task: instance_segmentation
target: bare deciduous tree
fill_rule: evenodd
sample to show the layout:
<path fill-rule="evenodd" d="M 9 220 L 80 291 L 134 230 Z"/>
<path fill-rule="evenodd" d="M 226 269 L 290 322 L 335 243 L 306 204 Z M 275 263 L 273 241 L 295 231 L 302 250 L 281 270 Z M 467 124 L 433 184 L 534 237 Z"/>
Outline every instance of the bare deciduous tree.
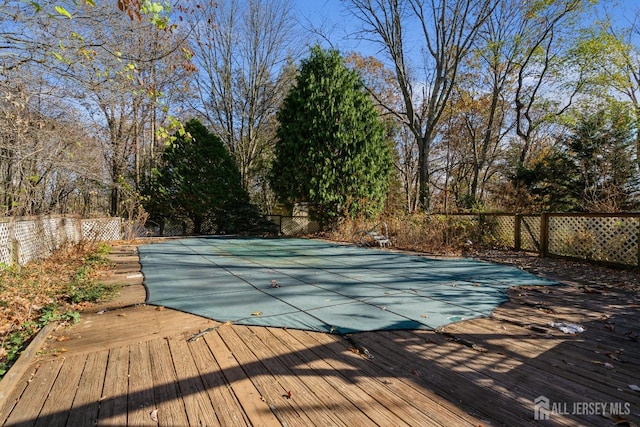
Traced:
<path fill-rule="evenodd" d="M 395 69 L 397 84 L 404 101 L 403 110 L 390 109 L 404 121 L 416 139 L 419 149 L 420 183 L 420 199 L 423 209 L 429 210 L 431 202 L 430 177 L 431 150 L 443 112 L 457 80 L 460 64 L 468 53 L 482 25 L 495 6 L 496 0 L 457 0 L 453 1 L 421 0 L 347 0 L 350 9 L 364 24 L 364 35 L 381 44 Z M 410 50 L 422 52 L 422 61 L 418 63 L 411 61 Z M 411 28 L 411 38 L 406 37 Z"/>
<path fill-rule="evenodd" d="M 294 35 L 294 21 L 291 14 L 292 6 L 290 0 L 231 0 L 215 4 L 211 3 L 202 9 L 205 14 L 197 13 L 192 32 L 195 55 L 194 61 L 200 72 L 197 80 L 198 104 L 193 106 L 213 128 L 214 132 L 219 135 L 237 162 L 245 189 L 253 193 L 259 185 L 257 181 L 259 163 L 271 150 L 274 140 L 274 115 L 292 81 L 292 73 L 281 73 L 299 53 L 299 44 Z"/>

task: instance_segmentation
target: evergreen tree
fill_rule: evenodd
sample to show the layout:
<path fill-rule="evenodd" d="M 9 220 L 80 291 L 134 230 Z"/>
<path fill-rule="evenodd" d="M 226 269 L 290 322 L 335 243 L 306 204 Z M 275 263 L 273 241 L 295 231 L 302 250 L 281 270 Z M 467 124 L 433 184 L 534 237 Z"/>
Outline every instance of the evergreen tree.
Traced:
<path fill-rule="evenodd" d="M 634 158 L 635 127 L 632 112 L 622 102 L 610 101 L 598 105 L 590 104 L 575 111 L 566 136 L 560 138 L 557 145 L 541 152 L 527 167 L 519 167 L 517 177 L 538 200 L 543 210 L 550 211 L 570 211 L 613 212 L 636 208 L 633 198 L 637 168 Z"/>
<path fill-rule="evenodd" d="M 146 209 L 158 220 L 188 218 L 193 222 L 193 234 L 213 232 L 238 232 L 255 231 L 256 227 L 265 225 L 256 208 L 250 204 L 248 195 L 242 187 L 240 175 L 237 166 L 219 138 L 208 131 L 199 121 L 194 119 L 185 124 L 185 134 L 177 135 L 173 144 L 163 153 L 161 166 L 157 169 L 150 189 L 146 198 Z"/>
<path fill-rule="evenodd" d="M 632 180 L 637 170 L 634 160 L 635 124 L 631 109 L 626 104 L 612 100 L 601 106 L 588 105 L 578 112 L 576 124 L 572 128 L 568 137 L 562 141 L 568 155 L 578 172 L 578 189 L 583 210 L 590 211 L 614 212 L 630 208 L 632 188 Z"/>
<path fill-rule="evenodd" d="M 385 139 L 384 128 L 358 74 L 346 67 L 340 53 L 334 50 L 324 50 L 317 46 L 311 49 L 310 57 L 302 62 L 296 83 L 287 96 L 278 115 L 279 126 L 270 180 L 273 189 L 280 201 L 290 206 L 296 203 L 305 202 L 309 204 L 311 214 L 325 226 L 334 225 L 339 218 L 346 216 L 368 218 L 374 217 L 381 212 L 389 183 L 389 175 L 392 164 L 391 150 Z"/>

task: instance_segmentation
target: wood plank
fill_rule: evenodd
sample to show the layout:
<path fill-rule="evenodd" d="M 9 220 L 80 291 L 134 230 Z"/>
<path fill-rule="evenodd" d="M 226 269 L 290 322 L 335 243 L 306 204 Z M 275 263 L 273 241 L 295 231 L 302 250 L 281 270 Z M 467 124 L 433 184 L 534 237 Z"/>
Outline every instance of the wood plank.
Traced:
<path fill-rule="evenodd" d="M 105 374 L 107 366 L 109 351 L 105 351 L 88 354 L 82 375 L 80 379 L 75 398 L 72 405 L 67 423 L 70 426 L 87 426 L 96 424 L 98 417 L 99 403 L 103 391 Z"/>
<path fill-rule="evenodd" d="M 314 373 L 309 376 L 313 378 L 321 378 L 328 382 L 333 388 L 333 392 L 346 399 L 365 415 L 368 419 L 361 420 L 358 424 L 367 424 L 371 423 L 384 426 L 399 426 L 408 425 L 403 419 L 386 408 L 383 403 L 379 402 L 369 394 L 366 386 L 361 388 L 358 381 L 348 378 L 342 374 L 342 369 L 335 369 L 326 361 L 334 356 L 330 351 L 324 352 L 320 349 L 316 352 L 308 348 L 292 336 L 295 332 L 278 328 L 256 328 L 255 332 L 263 341 L 267 341 L 264 335 L 271 334 L 285 345 L 299 359 L 298 368 L 301 364 L 304 368 Z"/>
<path fill-rule="evenodd" d="M 241 404 L 252 426 L 281 426 L 280 422 L 267 403 L 263 400 L 261 395 L 252 382 L 247 376 L 240 364 L 221 338 L 218 332 L 226 328 L 221 328 L 216 332 L 212 332 L 204 336 L 204 338 L 227 380 Z"/>
<path fill-rule="evenodd" d="M 153 420 L 151 413 L 156 409 L 153 390 L 154 386 L 151 365 L 148 342 L 142 342 L 130 346 L 130 360 L 128 392 L 128 415 L 127 420 L 129 425 L 142 426 L 155 426 L 159 423 Z"/>
<path fill-rule="evenodd" d="M 115 348 L 110 350 L 106 370 L 103 390 L 98 415 L 98 425 L 111 426 L 122 426 L 127 424 L 127 404 L 128 384 L 129 362 L 129 348 L 125 346 Z"/>
<path fill-rule="evenodd" d="M 102 314 L 92 313 L 83 314 L 80 323 L 55 332 L 54 336 L 63 335 L 68 338 L 64 343 L 68 355 L 93 352 L 161 338 L 180 335 L 187 337 L 200 330 L 219 325 L 217 322 L 197 316 L 165 308 L 159 309 L 158 307 L 142 305 L 106 311 Z M 54 340 L 44 350 L 51 349 L 51 345 L 56 345 Z"/>
<path fill-rule="evenodd" d="M 184 426 L 188 425 L 188 420 L 182 400 L 179 397 L 179 391 L 177 382 L 177 378 L 167 341 L 164 339 L 158 339 L 149 342 L 149 351 L 151 362 L 151 370 L 154 381 L 154 399 L 156 404 L 158 421 L 160 425 L 175 426 Z"/>
<path fill-rule="evenodd" d="M 523 420 L 532 419 L 533 400 L 543 394 L 548 397 L 563 396 L 573 391 L 564 389 L 554 381 L 555 375 L 545 370 L 531 370 L 523 369 L 524 361 L 511 359 L 503 354 L 487 352 L 481 353 L 456 343 L 439 342 L 429 336 L 433 343 L 432 347 L 425 346 L 420 338 L 422 331 L 412 331 L 411 334 L 419 335 L 412 345 L 413 338 L 408 334 L 400 335 L 397 343 L 418 357 L 431 360 L 446 373 L 444 381 L 456 381 L 456 376 L 461 378 L 458 382 L 466 385 L 470 392 L 476 389 L 476 393 L 483 395 L 479 398 L 471 401 L 463 398 L 470 393 L 455 391 L 455 395 L 476 407 L 484 408 L 492 402 L 488 416 L 493 416 L 492 421 L 506 422 L 501 418 L 505 412 L 511 416 L 516 416 Z M 555 417 L 554 422 L 558 425 L 574 426 L 575 420 Z M 420 373 L 429 384 L 435 384 L 440 376 L 435 379 Z M 437 386 L 444 389 L 446 383 Z M 453 396 L 442 395 L 450 400 Z"/>
<path fill-rule="evenodd" d="M 247 377 L 251 380 L 253 385 L 260 394 L 261 399 L 269 406 L 271 410 L 281 422 L 287 425 L 315 425 L 314 419 L 312 415 L 308 414 L 300 407 L 299 402 L 289 398 L 287 394 L 290 389 L 286 384 L 282 384 L 279 377 L 274 376 L 248 348 L 236 334 L 234 329 L 245 328 L 240 326 L 233 326 L 220 330 L 220 336 L 231 351 L 243 370 Z"/>
<path fill-rule="evenodd" d="M 248 425 L 249 421 L 245 414 L 243 409 L 226 380 L 221 369 L 206 343 L 202 338 L 194 342 L 188 343 L 195 365 L 204 384 L 206 392 L 208 393 L 219 422 L 224 426 L 233 427 L 242 427 Z"/>
<path fill-rule="evenodd" d="M 17 378 L 10 388 L 6 390 L 7 394 L 0 400 L 0 425 L 3 425 L 17 403 L 30 381 L 31 376 L 38 370 L 32 366 L 31 371 L 26 372 L 23 377 Z"/>
<path fill-rule="evenodd" d="M 411 425 L 431 426 L 452 425 L 460 426 L 477 424 L 477 420 L 431 392 L 429 388 L 418 387 L 410 381 L 405 381 L 399 376 L 397 367 L 390 368 L 365 359 L 354 353 L 342 338 L 330 335 L 301 331 L 300 335 L 296 332 L 295 337 L 314 351 L 318 351 L 318 343 L 323 348 L 330 348 L 334 354 L 333 358 L 325 359 L 334 369 L 348 375 L 353 381 L 357 381 L 362 388 L 366 388 L 375 399 L 388 409 Z"/>
<path fill-rule="evenodd" d="M 482 373 L 474 372 L 468 369 L 462 373 L 440 365 L 440 358 L 449 353 L 459 351 L 466 348 L 462 345 L 443 342 L 439 345 L 425 350 L 427 357 L 417 357 L 402 341 L 398 342 L 386 332 L 381 332 L 374 334 L 359 334 L 358 338 L 363 345 L 371 350 L 376 356 L 376 364 L 396 374 L 396 379 L 406 386 L 412 385 L 432 391 L 438 397 L 433 399 L 437 401 L 441 400 L 456 402 L 456 406 L 462 404 L 464 409 L 472 411 L 475 416 L 487 420 L 498 420 L 499 424 L 518 425 L 529 417 L 517 412 L 519 407 L 507 408 L 505 402 L 506 396 L 491 390 L 492 382 Z M 505 393 L 509 393 L 509 389 L 500 387 Z M 426 348 L 421 342 L 417 348 Z"/>
<path fill-rule="evenodd" d="M 536 394 L 529 394 L 531 400 L 538 395 L 543 394 L 548 397 L 553 397 L 552 393 L 565 401 L 576 402 L 587 401 L 609 402 L 620 401 L 624 402 L 629 401 L 632 396 L 623 388 L 627 387 L 626 383 L 617 383 L 607 374 L 611 372 L 602 366 L 595 365 L 589 360 L 582 360 L 575 352 L 564 350 L 564 340 L 559 340 L 556 346 L 541 354 L 536 353 L 536 357 L 529 358 L 523 357 L 523 362 L 516 371 L 521 377 L 512 379 L 514 372 L 507 377 L 496 378 L 503 384 L 513 381 L 517 383 L 526 383 Z M 487 342 L 486 347 L 492 352 L 508 353 L 508 349 L 513 345 L 518 345 L 522 347 L 522 343 L 514 344 L 518 341 L 505 338 L 500 341 L 500 346 Z M 479 334 L 481 329 L 476 330 L 475 324 L 464 325 L 470 337 Z M 640 405 L 640 399 L 637 400 Z"/>
<path fill-rule="evenodd" d="M 204 386 L 190 351 L 185 340 L 181 338 L 179 339 L 169 339 L 168 341 L 172 356 L 174 365 L 176 372 L 181 395 L 184 402 L 189 424 L 193 426 L 198 425 L 213 426 L 220 425 L 211 402 L 208 395 L 204 390 Z"/>
<path fill-rule="evenodd" d="M 67 421 L 72 404 L 75 397 L 86 360 L 86 356 L 79 356 L 65 359 L 60 371 L 38 418 L 35 426 L 63 426 L 67 425 Z"/>
<path fill-rule="evenodd" d="M 570 375 L 573 380 L 584 383 L 593 381 L 608 385 L 611 390 L 622 388 L 626 387 L 634 369 L 628 369 L 634 364 L 619 363 L 600 351 L 599 342 L 595 341 L 589 341 L 583 333 L 575 336 L 565 335 L 552 338 L 541 336 L 525 337 L 526 330 L 511 326 L 509 335 L 502 330 L 499 336 L 490 331 L 500 327 L 496 321 L 484 320 L 468 324 L 452 325 L 447 330 L 463 338 L 476 341 L 485 337 L 491 338 L 482 340 L 493 350 L 534 360 L 543 357 L 552 365 L 565 365 L 567 360 L 573 367 L 569 370 L 563 368 L 559 372 L 560 376 Z M 617 369 L 604 369 L 604 362 L 617 365 Z"/>
<path fill-rule="evenodd" d="M 269 335 L 264 336 L 268 341 L 262 341 L 254 334 L 262 328 L 238 327 L 233 327 L 236 337 L 230 335 L 222 337 L 237 349 L 242 346 L 242 353 L 247 358 L 243 361 L 245 366 L 255 366 L 254 372 L 250 373 L 251 378 L 273 376 L 272 384 L 276 386 L 275 392 L 268 397 L 269 403 L 277 408 L 286 404 L 293 406 L 300 416 L 306 416 L 310 418 L 307 425 L 360 425 L 361 419 L 349 419 L 350 412 L 359 411 L 348 402 L 340 402 L 335 398 L 336 390 L 329 386 L 321 379 L 313 379 L 305 381 L 306 374 L 296 375 L 289 368 L 298 364 L 301 360 L 291 356 L 289 349 Z M 340 411 L 334 411 L 335 407 L 340 407 Z M 290 391 L 293 397 L 287 397 Z M 269 388 L 270 384 L 266 384 L 265 388 Z"/>
<path fill-rule="evenodd" d="M 61 368 L 63 363 L 63 359 L 59 359 L 41 363 L 22 395 L 14 407 L 6 422 L 7 425 L 34 424 L 55 381 Z"/>

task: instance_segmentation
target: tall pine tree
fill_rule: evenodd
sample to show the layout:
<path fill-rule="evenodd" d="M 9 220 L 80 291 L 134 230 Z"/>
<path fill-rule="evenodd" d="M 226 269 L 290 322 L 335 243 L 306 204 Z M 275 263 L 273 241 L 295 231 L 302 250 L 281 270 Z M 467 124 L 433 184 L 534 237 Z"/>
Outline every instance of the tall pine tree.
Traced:
<path fill-rule="evenodd" d="M 343 216 L 370 218 L 379 215 L 384 205 L 392 163 L 391 150 L 385 139 L 384 128 L 358 74 L 346 67 L 340 53 L 334 50 L 324 50 L 316 46 L 311 49 L 310 57 L 302 62 L 296 83 L 286 98 L 278 116 L 279 126 L 274 160 L 270 176 L 271 185 L 280 201 L 290 206 L 296 203 L 305 202 L 309 204 L 311 214 L 325 226 L 332 226 Z"/>

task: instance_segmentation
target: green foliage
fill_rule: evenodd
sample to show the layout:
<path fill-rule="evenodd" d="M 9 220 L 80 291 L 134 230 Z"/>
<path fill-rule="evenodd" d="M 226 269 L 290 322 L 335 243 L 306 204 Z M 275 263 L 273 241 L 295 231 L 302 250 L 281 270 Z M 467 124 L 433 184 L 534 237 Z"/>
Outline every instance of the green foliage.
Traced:
<path fill-rule="evenodd" d="M 234 161 L 219 138 L 211 133 L 197 120 L 191 120 L 184 125 L 184 132 L 177 133 L 173 142 L 165 151 L 162 157 L 162 165 L 156 169 L 150 187 L 146 189 L 143 203 L 154 221 L 161 222 L 169 218 L 177 219 L 188 218 L 194 223 L 194 234 L 213 232 L 237 233 L 253 231 L 257 228 L 271 228 L 262 219 L 257 209 L 249 203 L 249 196 L 242 187 L 240 174 Z"/>
<path fill-rule="evenodd" d="M 2 378 L 19 357 L 22 352 L 27 346 L 34 335 L 42 328 L 51 322 L 57 321 L 75 324 L 79 322 L 80 314 L 76 311 L 68 311 L 60 313 L 56 304 L 49 304 L 41 309 L 41 314 L 36 321 L 32 321 L 24 322 L 19 329 L 11 332 L 2 346 L 6 353 L 4 358 L 0 360 L 0 378 Z"/>
<path fill-rule="evenodd" d="M 278 115 L 279 127 L 274 159 L 269 180 L 280 201 L 290 206 L 300 202 L 309 203 L 312 215 L 325 226 L 333 225 L 343 216 L 370 218 L 381 213 L 389 183 L 389 176 L 392 164 L 391 150 L 385 140 L 384 128 L 358 74 L 346 67 L 340 54 L 334 50 L 324 50 L 316 46 L 311 49 L 310 57 L 303 61 L 296 83 L 286 98 Z"/>
<path fill-rule="evenodd" d="M 0 336 L 0 378 L 6 373 L 39 330 L 51 322 L 62 322 L 74 324 L 80 320 L 80 314 L 68 303 L 76 303 L 103 300 L 113 295 L 121 287 L 116 285 L 105 285 L 95 281 L 96 271 L 109 263 L 106 256 L 111 250 L 110 246 L 102 244 L 95 249 L 80 247 L 76 250 L 65 254 L 61 253 L 54 255 L 54 259 L 48 259 L 41 262 L 28 264 L 20 269 L 7 269 L 0 272 L 0 289 L 2 296 L 0 313 L 2 322 L 8 327 L 8 331 Z"/>
<path fill-rule="evenodd" d="M 582 208 L 586 210 L 617 211 L 628 208 L 627 203 L 630 199 L 632 179 L 637 172 L 633 160 L 633 154 L 635 131 L 635 121 L 632 110 L 625 103 L 610 101 L 603 105 L 587 105 L 577 112 L 577 124 L 572 127 L 570 135 L 562 141 L 568 155 L 578 172 L 578 189 L 580 193 Z"/>
<path fill-rule="evenodd" d="M 610 100 L 600 104 L 590 103 L 577 110 L 567 121 L 569 132 L 555 147 L 544 150 L 526 166 L 520 165 L 517 172 L 517 177 L 528 189 L 531 194 L 539 198 L 543 209 L 549 211 L 596 211 L 611 212 L 634 208 L 630 205 L 633 179 L 637 172 L 636 165 L 633 161 L 633 152 L 635 132 L 635 122 L 632 110 L 624 103 Z"/>

